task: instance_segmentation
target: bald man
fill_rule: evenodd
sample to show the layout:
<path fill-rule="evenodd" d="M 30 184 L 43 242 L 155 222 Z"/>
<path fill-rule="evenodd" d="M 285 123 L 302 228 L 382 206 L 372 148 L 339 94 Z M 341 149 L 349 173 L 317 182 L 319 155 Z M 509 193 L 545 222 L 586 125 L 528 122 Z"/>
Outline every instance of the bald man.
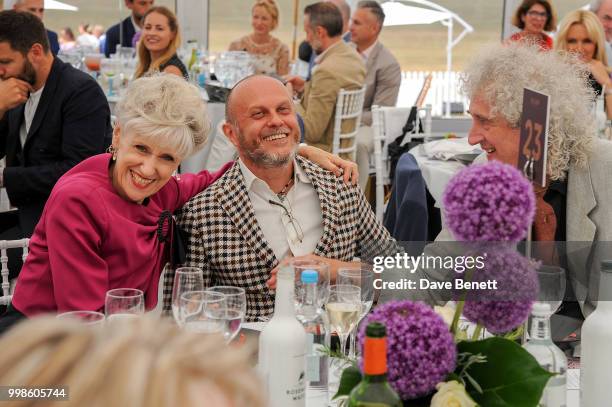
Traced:
<path fill-rule="evenodd" d="M 177 222 L 190 234 L 188 264 L 203 269 L 205 286 L 228 285 L 244 287 L 247 294 L 247 321 L 257 321 L 259 317 L 271 315 L 274 310 L 275 271 L 280 261 L 288 256 L 315 259 L 328 263 L 333 280 L 337 268 L 350 266 L 357 256 L 363 260 L 371 257 L 370 249 L 373 243 L 386 242 L 392 239 L 382 225 L 377 222 L 369 205 L 356 185 L 348 185 L 332 173 L 322 169 L 303 157 L 296 155 L 299 133 L 294 106 L 290 95 L 281 82 L 273 78 L 259 75 L 250 77 L 238 83 L 230 93 L 226 107 L 226 122 L 222 130 L 238 151 L 239 159 L 215 184 L 191 200 L 180 212 Z"/>

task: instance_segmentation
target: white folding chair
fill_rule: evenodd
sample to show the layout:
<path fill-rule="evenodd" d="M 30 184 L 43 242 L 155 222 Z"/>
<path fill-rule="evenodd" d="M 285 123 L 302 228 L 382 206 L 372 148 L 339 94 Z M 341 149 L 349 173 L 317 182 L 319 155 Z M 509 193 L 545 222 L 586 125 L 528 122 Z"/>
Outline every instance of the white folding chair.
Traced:
<path fill-rule="evenodd" d="M 388 145 L 402 134 L 402 130 L 408 119 L 411 109 L 410 107 L 388 107 L 372 106 L 372 122 L 374 145 L 374 166 L 376 178 L 376 186 L 375 190 L 376 202 L 375 212 L 377 220 L 382 222 L 384 210 L 384 186 L 390 184 L 390 162 L 388 152 Z M 424 112 L 424 118 L 423 123 L 424 133 L 418 133 L 420 117 L 417 113 L 417 124 L 413 132 L 405 135 L 403 143 L 408 143 L 414 138 L 427 138 L 431 131 L 431 104 L 417 111 Z"/>
<path fill-rule="evenodd" d="M 339 91 L 336 105 L 334 129 L 332 149 L 332 153 L 343 157 L 355 161 L 356 157 L 356 136 L 358 132 L 360 124 L 366 87 L 365 84 L 361 89 L 353 90 L 348 90 L 342 89 Z M 352 131 L 347 131 L 346 129 L 350 120 L 354 120 L 354 126 L 352 126 Z M 348 123 L 344 127 L 343 126 L 344 123 Z"/>
<path fill-rule="evenodd" d="M 0 259 L 1 267 L 0 272 L 2 281 L 1 285 L 2 291 L 2 296 L 0 296 L 0 305 L 6 305 L 10 304 L 12 296 L 12 288 L 9 279 L 8 258 L 7 249 L 22 248 L 22 259 L 25 264 L 28 252 L 29 239 L 14 240 L 0 240 Z"/>

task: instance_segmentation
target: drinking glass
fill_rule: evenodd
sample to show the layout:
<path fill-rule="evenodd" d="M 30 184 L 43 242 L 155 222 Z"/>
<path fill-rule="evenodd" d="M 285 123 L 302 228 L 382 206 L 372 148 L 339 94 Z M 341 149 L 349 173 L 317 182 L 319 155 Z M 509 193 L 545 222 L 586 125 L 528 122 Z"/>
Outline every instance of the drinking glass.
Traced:
<path fill-rule="evenodd" d="M 337 333 L 340 340 L 342 355 L 346 355 L 346 341 L 350 332 L 355 328 L 361 314 L 362 307 L 360 287 L 353 285 L 347 285 L 342 284 L 338 285 L 331 285 L 329 288 L 329 297 L 326 306 L 326 310 L 330 323 L 331 329 Z"/>
<path fill-rule="evenodd" d="M 180 317 L 182 322 L 182 326 L 187 330 L 192 332 L 209 334 L 214 333 L 225 334 L 225 322 L 218 319 L 211 318 L 210 316 L 213 311 L 225 308 L 225 295 L 221 293 L 203 290 L 205 291 L 192 291 L 183 293 L 180 298 Z"/>
<path fill-rule="evenodd" d="M 336 282 L 338 284 L 352 285 L 360 287 L 361 297 L 361 312 L 355 329 L 350 332 L 350 357 L 354 358 L 356 354 L 356 334 L 359 323 L 368 313 L 372 306 L 374 297 L 373 278 L 373 273 L 366 268 L 357 266 L 350 268 L 340 268 L 338 271 Z"/>
<path fill-rule="evenodd" d="M 86 54 L 84 60 L 85 65 L 95 79 L 97 78 L 97 74 L 100 70 L 100 67 L 101 61 L 104 56 L 103 54 L 96 54 L 98 53 L 93 54 L 89 53 L 91 54 Z"/>
<path fill-rule="evenodd" d="M 322 309 L 326 302 L 329 294 L 330 278 L 329 267 L 327 263 L 315 260 L 292 259 L 290 263 L 294 270 L 295 286 L 295 303 L 296 311 L 300 309 L 304 301 L 305 291 L 301 279 L 302 270 L 313 270 L 318 273 L 317 288 L 317 306 Z"/>
<path fill-rule="evenodd" d="M 105 316 L 101 312 L 77 310 L 78 311 L 71 311 L 58 314 L 55 318 L 62 320 L 75 320 L 80 322 L 86 325 L 102 325 L 105 320 Z"/>
<path fill-rule="evenodd" d="M 201 269 L 196 267 L 180 267 L 176 269 L 174 278 L 172 294 L 172 307 L 173 317 L 180 327 L 182 322 L 179 313 L 179 304 L 181 295 L 186 292 L 193 291 L 204 291 L 203 277 L 203 273 Z"/>
<path fill-rule="evenodd" d="M 214 309 L 209 312 L 209 316 L 212 318 L 218 319 L 225 322 L 225 328 L 224 337 L 228 343 L 234 339 L 240 330 L 241 325 L 245 317 L 247 308 L 246 292 L 244 288 L 231 286 L 215 286 L 208 289 L 211 291 L 223 294 L 225 295 L 225 308 Z"/>
<path fill-rule="evenodd" d="M 101 72 L 106 79 L 107 77 L 108 83 L 108 91 L 107 96 L 115 96 L 113 85 L 113 80 L 116 75 L 120 72 L 121 66 L 121 61 L 116 59 L 111 59 L 105 58 L 100 61 L 100 68 Z"/>
<path fill-rule="evenodd" d="M 537 270 L 537 272 L 539 283 L 539 294 L 537 300 L 538 302 L 550 304 L 550 316 L 556 312 L 562 303 L 565 294 L 566 286 L 566 280 L 565 271 L 562 267 L 543 265 Z"/>
<path fill-rule="evenodd" d="M 105 314 L 109 322 L 115 320 L 132 318 L 144 314 L 144 292 L 138 289 L 126 288 L 120 288 L 107 291 L 105 301 Z"/>

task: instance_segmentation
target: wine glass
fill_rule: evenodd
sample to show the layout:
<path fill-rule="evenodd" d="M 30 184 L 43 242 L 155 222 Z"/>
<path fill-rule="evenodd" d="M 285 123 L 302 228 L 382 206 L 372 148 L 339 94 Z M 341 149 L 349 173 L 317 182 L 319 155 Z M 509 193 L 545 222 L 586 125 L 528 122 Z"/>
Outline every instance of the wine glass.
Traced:
<path fill-rule="evenodd" d="M 346 356 L 346 341 L 350 332 L 354 329 L 360 317 L 362 308 L 361 293 L 360 287 L 353 285 L 338 284 L 329 286 L 329 297 L 326 306 L 326 310 L 329 320 L 331 329 L 336 331 L 340 340 L 341 348 L 341 354 Z"/>
<path fill-rule="evenodd" d="M 115 76 L 119 73 L 121 61 L 116 59 L 105 58 L 100 60 L 100 68 L 101 72 L 106 79 L 107 77 L 108 83 L 108 87 L 109 87 L 107 96 L 115 96 L 113 88 L 113 80 Z"/>
<path fill-rule="evenodd" d="M 203 290 L 205 291 L 192 291 L 183 293 L 180 298 L 179 304 L 182 326 L 188 331 L 208 334 L 215 333 L 224 334 L 225 330 L 225 321 L 214 319 L 209 316 L 212 311 L 225 308 L 225 295 L 221 293 Z"/>
<path fill-rule="evenodd" d="M 329 294 L 330 278 L 329 267 L 327 263 L 316 260 L 292 259 L 290 263 L 294 270 L 295 284 L 295 304 L 296 310 L 300 309 L 304 299 L 305 293 L 301 279 L 302 271 L 307 270 L 313 270 L 318 273 L 317 288 L 317 307 L 322 308 L 326 302 Z"/>
<path fill-rule="evenodd" d="M 126 288 L 118 288 L 107 291 L 105 301 L 105 315 L 109 321 L 115 321 L 121 319 L 127 319 L 136 317 L 144 314 L 144 292 L 138 289 Z"/>
<path fill-rule="evenodd" d="M 101 59 L 105 56 L 102 54 L 94 53 L 90 53 L 85 55 L 84 61 L 85 65 L 95 79 L 97 78 L 97 74 L 100 70 Z"/>
<path fill-rule="evenodd" d="M 102 325 L 105 320 L 105 316 L 103 313 L 95 311 L 89 311 L 77 310 L 75 311 L 70 311 L 61 313 L 56 316 L 57 319 L 64 320 L 75 320 L 80 322 L 86 325 Z"/>
<path fill-rule="evenodd" d="M 186 292 L 193 291 L 204 291 L 203 277 L 203 273 L 201 269 L 196 267 L 180 267 L 176 269 L 174 279 L 172 294 L 172 308 L 173 316 L 178 325 L 180 326 L 182 321 L 179 314 L 179 303 L 181 295 Z"/>
<path fill-rule="evenodd" d="M 209 313 L 209 317 L 219 319 L 226 322 L 226 331 L 223 335 L 228 343 L 232 341 L 238 333 L 246 314 L 247 306 L 246 293 L 244 288 L 231 286 L 215 286 L 208 289 L 211 291 L 221 293 L 225 295 L 226 305 L 224 308 L 216 309 L 212 309 Z"/>
<path fill-rule="evenodd" d="M 360 321 L 368 314 L 372 306 L 374 297 L 373 276 L 372 272 L 370 270 L 357 266 L 350 268 L 341 268 L 338 270 L 336 282 L 339 284 L 352 285 L 360 287 L 361 293 L 361 302 L 362 306 L 358 322 L 357 322 L 356 326 L 358 326 Z M 357 329 L 353 329 L 350 334 L 350 357 L 354 358 L 356 353 L 356 333 Z"/>
<path fill-rule="evenodd" d="M 565 271 L 562 267 L 543 265 L 537 270 L 537 272 L 539 283 L 539 292 L 537 300 L 538 302 L 550 304 L 550 312 L 549 316 L 553 315 L 559 308 L 564 298 L 566 287 L 566 280 Z"/>

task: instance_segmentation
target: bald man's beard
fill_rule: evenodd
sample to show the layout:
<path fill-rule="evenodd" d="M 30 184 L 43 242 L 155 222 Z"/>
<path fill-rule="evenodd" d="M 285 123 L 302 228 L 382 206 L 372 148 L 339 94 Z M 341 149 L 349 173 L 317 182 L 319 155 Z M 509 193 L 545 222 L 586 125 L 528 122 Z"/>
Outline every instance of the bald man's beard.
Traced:
<path fill-rule="evenodd" d="M 299 145 L 296 141 L 294 148 L 286 154 L 276 154 L 265 151 L 260 141 L 255 139 L 253 142 L 249 143 L 243 135 L 241 131 L 237 131 L 237 136 L 239 147 L 239 152 L 255 165 L 266 169 L 283 167 L 293 160 L 296 156 Z M 294 137 L 292 133 L 287 137 Z"/>

